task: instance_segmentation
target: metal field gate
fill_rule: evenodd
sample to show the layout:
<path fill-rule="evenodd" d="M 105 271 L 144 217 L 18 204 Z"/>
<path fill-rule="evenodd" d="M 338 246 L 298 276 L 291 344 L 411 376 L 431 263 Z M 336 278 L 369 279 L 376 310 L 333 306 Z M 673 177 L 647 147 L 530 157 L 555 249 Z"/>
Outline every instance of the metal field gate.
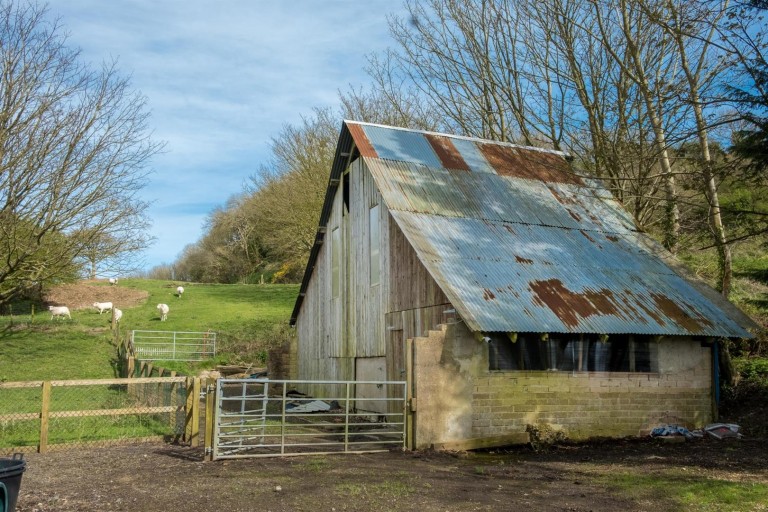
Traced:
<path fill-rule="evenodd" d="M 201 361 L 216 357 L 216 333 L 212 331 L 200 332 L 159 331 L 141 330 L 132 330 L 130 339 L 133 350 L 137 358 L 147 360 L 192 361 Z"/>
<path fill-rule="evenodd" d="M 294 455 L 374 452 L 406 447 L 406 381 L 318 381 L 247 379 L 218 379 L 217 384 L 211 459 L 285 456 Z M 309 396 L 298 391 L 300 389 L 312 389 L 315 396 Z"/>

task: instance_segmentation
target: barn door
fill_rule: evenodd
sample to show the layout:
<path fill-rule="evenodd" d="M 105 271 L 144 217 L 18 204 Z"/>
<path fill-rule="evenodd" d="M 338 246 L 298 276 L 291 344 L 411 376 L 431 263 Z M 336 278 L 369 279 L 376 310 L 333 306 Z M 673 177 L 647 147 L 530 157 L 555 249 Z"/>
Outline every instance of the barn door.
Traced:
<path fill-rule="evenodd" d="M 376 381 L 380 384 L 358 384 L 355 388 L 355 395 L 357 407 L 359 411 L 381 414 L 386 414 L 388 390 L 384 384 L 387 380 L 386 361 L 386 357 L 355 358 L 355 381 L 359 382 L 364 381 Z"/>

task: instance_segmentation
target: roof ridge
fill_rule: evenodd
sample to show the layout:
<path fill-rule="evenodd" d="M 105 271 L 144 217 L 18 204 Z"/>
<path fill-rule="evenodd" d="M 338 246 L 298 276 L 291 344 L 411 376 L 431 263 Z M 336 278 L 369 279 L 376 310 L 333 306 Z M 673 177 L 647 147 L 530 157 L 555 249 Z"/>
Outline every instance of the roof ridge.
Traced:
<path fill-rule="evenodd" d="M 343 123 L 375 127 L 399 131 L 403 131 L 463 140 L 477 142 L 481 142 L 505 146 L 520 149 L 530 150 L 557 155 L 567 159 L 573 157 L 569 153 L 557 150 L 524 145 L 478 137 L 474 137 L 450 134 L 442 132 L 399 127 L 376 123 L 366 122 L 344 119 Z"/>

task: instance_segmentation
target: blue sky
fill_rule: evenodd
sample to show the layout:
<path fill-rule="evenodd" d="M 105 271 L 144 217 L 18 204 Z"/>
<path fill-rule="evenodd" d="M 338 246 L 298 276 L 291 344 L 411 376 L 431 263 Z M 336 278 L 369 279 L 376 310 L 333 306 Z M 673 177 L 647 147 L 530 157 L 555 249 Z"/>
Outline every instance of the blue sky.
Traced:
<path fill-rule="evenodd" d="M 363 70 L 367 54 L 390 47 L 386 14 L 402 11 L 401 0 L 65 0 L 49 0 L 49 15 L 58 18 L 69 36 L 69 45 L 82 49 L 82 58 L 94 66 L 115 58 L 122 74 L 131 76 L 133 87 L 146 95 L 152 116 L 150 122 L 156 139 L 166 141 L 166 150 L 150 163 L 154 172 L 142 195 L 153 204 L 148 212 L 157 242 L 145 252 L 146 268 L 174 261 L 186 245 L 200 239 L 206 215 L 242 189 L 244 182 L 270 159 L 270 141 L 287 124 L 296 124 L 315 107 L 337 106 L 337 91 L 369 83 Z"/>

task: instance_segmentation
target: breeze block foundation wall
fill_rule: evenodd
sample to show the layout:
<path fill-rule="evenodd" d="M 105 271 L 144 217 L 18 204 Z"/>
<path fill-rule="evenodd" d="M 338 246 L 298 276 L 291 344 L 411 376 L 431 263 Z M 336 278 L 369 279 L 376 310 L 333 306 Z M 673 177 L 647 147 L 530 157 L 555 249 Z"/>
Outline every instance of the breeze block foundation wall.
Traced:
<path fill-rule="evenodd" d="M 712 350 L 689 337 L 663 338 L 658 342 L 659 373 L 523 371 L 488 371 L 488 345 L 477 340 L 462 324 L 454 324 L 429 333 L 427 337 L 414 339 L 414 387 L 417 406 L 415 416 L 415 447 L 423 448 L 470 439 L 499 438 L 509 434 L 526 432 L 529 426 L 558 431 L 567 439 L 580 440 L 596 437 L 621 437 L 645 435 L 655 426 L 672 423 L 692 428 L 701 427 L 712 421 Z"/>

